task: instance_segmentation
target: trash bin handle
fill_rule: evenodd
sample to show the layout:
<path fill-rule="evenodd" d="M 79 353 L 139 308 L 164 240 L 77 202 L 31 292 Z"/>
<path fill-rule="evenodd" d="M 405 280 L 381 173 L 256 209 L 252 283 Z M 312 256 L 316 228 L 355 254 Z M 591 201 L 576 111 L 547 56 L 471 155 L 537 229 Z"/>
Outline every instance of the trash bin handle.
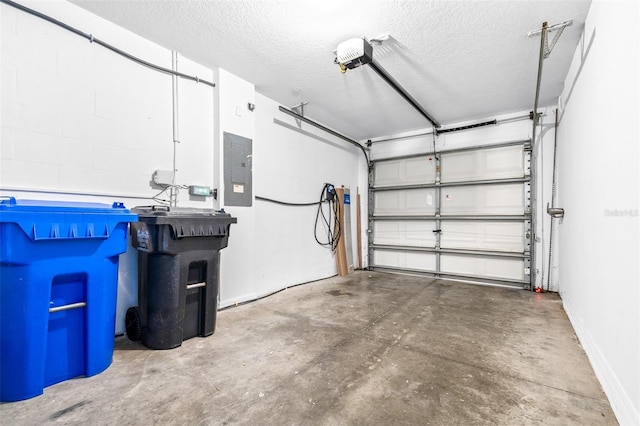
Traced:
<path fill-rule="evenodd" d="M 152 206 L 151 207 L 152 211 L 164 211 L 168 212 L 170 211 L 170 207 L 169 206 L 161 205 L 154 205 Z"/>
<path fill-rule="evenodd" d="M 0 200 L 7 200 L 10 202 L 7 204 L 12 205 L 16 205 L 16 201 L 15 197 L 11 196 L 0 196 Z"/>
<path fill-rule="evenodd" d="M 206 286 L 206 282 L 198 282 L 200 283 L 188 284 L 186 287 L 187 290 L 194 289 L 192 288 L 197 288 Z"/>
<path fill-rule="evenodd" d="M 49 308 L 49 313 L 53 313 L 66 310 L 75 309 L 77 308 L 86 307 L 86 302 L 77 302 L 79 303 L 74 303 L 66 305 L 55 307 Z"/>

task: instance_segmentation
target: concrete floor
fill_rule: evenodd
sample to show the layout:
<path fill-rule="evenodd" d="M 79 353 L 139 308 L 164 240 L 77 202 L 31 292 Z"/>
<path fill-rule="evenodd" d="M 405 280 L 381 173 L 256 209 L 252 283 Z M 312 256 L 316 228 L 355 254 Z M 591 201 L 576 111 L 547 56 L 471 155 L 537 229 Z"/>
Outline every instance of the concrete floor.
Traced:
<path fill-rule="evenodd" d="M 291 288 L 266 298 L 219 312 L 217 329 L 213 337 L 189 339 L 178 349 L 154 351 L 120 336 L 116 341 L 113 363 L 106 371 L 94 377 L 74 379 L 46 388 L 44 394 L 30 400 L 0 405 L 2 424 L 209 424 L 340 425 L 345 424 L 396 425 L 406 424 L 437 425 L 497 424 L 502 425 L 608 425 L 617 423 L 608 402 L 574 334 L 557 295 L 472 285 L 382 273 L 358 272 L 346 278 L 334 278 Z"/>

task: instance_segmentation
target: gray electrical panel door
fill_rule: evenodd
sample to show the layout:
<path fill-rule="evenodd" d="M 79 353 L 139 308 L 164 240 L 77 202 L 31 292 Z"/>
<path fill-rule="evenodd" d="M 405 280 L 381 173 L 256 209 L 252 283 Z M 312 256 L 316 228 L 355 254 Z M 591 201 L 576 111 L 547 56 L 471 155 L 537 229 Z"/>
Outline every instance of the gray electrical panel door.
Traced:
<path fill-rule="evenodd" d="M 253 140 L 229 133 L 224 132 L 223 138 L 224 148 L 224 202 L 226 206 L 252 206 L 252 141 Z"/>

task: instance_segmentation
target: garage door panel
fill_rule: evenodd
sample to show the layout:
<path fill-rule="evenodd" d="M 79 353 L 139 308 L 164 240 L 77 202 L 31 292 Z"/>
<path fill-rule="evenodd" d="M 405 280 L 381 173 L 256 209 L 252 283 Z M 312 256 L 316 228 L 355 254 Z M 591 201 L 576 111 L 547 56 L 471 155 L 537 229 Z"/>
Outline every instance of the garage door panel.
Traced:
<path fill-rule="evenodd" d="M 524 186 L 521 184 L 496 184 L 492 185 L 484 185 L 453 187 L 446 187 L 442 189 L 442 206 L 441 211 L 443 215 L 470 214 L 489 214 L 520 215 L 524 214 Z"/>
<path fill-rule="evenodd" d="M 385 245 L 394 245 L 418 247 L 435 247 L 435 235 L 433 232 L 435 228 L 435 222 L 431 221 L 380 221 L 375 224 L 374 229 L 374 244 Z"/>
<path fill-rule="evenodd" d="M 410 252 L 406 252 L 382 250 L 376 250 L 374 253 L 374 262 L 376 266 L 383 267 L 399 268 L 422 271 L 436 271 L 436 258 L 434 253 Z"/>
<path fill-rule="evenodd" d="M 397 190 L 376 192 L 374 198 L 374 209 L 376 215 L 435 215 L 435 190 L 431 188 L 429 189 Z"/>
<path fill-rule="evenodd" d="M 454 182 L 480 180 L 524 177 L 523 146 L 512 146 L 478 151 L 474 151 L 446 154 L 441 154 L 441 163 L 442 169 L 441 182 Z"/>
<path fill-rule="evenodd" d="M 527 195 L 530 188 L 528 169 L 530 160 L 530 141 L 513 141 L 492 145 L 479 142 L 477 147 L 454 148 L 438 153 L 438 169 L 435 156 L 421 155 L 374 160 L 370 184 L 372 198 L 370 224 L 370 260 L 373 267 L 385 267 L 412 272 L 420 271 L 451 278 L 459 277 L 481 282 L 511 284 L 520 286 L 531 278 L 531 256 L 528 244 L 532 224 L 529 212 L 530 200 Z"/>
<path fill-rule="evenodd" d="M 427 159 L 430 157 L 421 157 L 412 159 L 390 161 L 381 163 L 376 166 L 375 171 L 374 186 L 378 187 L 430 183 L 435 183 L 435 161 Z"/>
<path fill-rule="evenodd" d="M 469 256 L 460 256 L 456 255 L 442 254 L 440 262 L 442 272 L 474 276 L 479 276 L 491 278 L 520 281 L 524 279 L 524 260 L 520 259 L 488 258 Z"/>
<path fill-rule="evenodd" d="M 480 221 L 448 222 L 444 221 L 441 226 L 441 247 L 449 249 L 462 249 L 479 250 L 500 251 L 522 253 L 525 247 L 524 226 L 523 222 L 484 222 Z"/>

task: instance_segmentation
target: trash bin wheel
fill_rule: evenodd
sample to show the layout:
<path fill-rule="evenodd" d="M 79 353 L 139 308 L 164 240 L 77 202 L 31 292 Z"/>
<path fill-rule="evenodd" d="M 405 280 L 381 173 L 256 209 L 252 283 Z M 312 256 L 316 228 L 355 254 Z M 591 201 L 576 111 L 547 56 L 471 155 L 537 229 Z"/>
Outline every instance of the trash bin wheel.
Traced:
<path fill-rule="evenodd" d="M 125 320 L 125 326 L 127 335 L 130 340 L 134 341 L 138 341 L 141 339 L 142 331 L 142 327 L 141 323 L 140 314 L 137 306 L 129 308 L 126 313 Z"/>

